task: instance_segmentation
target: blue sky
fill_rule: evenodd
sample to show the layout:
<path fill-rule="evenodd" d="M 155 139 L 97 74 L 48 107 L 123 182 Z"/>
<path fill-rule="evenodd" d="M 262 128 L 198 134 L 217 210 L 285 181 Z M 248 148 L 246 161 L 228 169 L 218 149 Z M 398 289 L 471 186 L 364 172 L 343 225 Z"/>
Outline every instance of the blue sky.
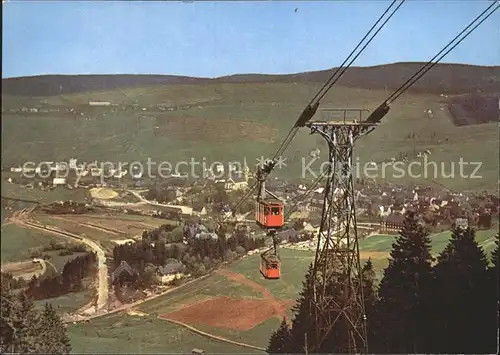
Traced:
<path fill-rule="evenodd" d="M 234 1 L 185 3 L 177 2 L 85 2 L 63 1 L 53 2 L 9 0 L 3 6 L 3 77 L 48 74 L 168 74 L 213 77 L 238 73 L 289 73 L 325 69 L 340 65 L 361 38 L 390 3 L 382 0 L 360 1 L 238 2 Z M 488 1 L 449 1 L 408 0 L 353 65 L 365 66 L 404 61 L 425 61 L 431 58 L 488 5 Z M 483 65 L 500 65 L 500 11 L 498 11 L 442 61 L 447 62 Z"/>

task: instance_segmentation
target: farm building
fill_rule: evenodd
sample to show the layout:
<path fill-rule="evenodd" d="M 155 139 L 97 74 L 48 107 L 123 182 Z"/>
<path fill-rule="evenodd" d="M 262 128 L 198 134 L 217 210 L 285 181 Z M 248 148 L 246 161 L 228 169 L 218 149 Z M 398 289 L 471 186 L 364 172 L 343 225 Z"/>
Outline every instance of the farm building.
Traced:
<path fill-rule="evenodd" d="M 172 262 L 167 264 L 168 265 L 158 267 L 158 272 L 161 277 L 161 281 L 163 284 L 168 283 L 175 279 L 175 278 L 179 279 L 183 277 L 184 277 L 184 273 L 185 267 L 182 263 L 176 260 Z"/>
<path fill-rule="evenodd" d="M 66 183 L 66 178 L 54 178 L 52 183 L 57 186 L 58 185 L 65 185 Z"/>
<path fill-rule="evenodd" d="M 111 106 L 111 104 L 110 102 L 94 101 L 89 101 L 89 106 L 100 107 L 104 107 Z"/>
<path fill-rule="evenodd" d="M 404 216 L 395 214 L 387 216 L 381 221 L 380 226 L 381 232 L 388 233 L 394 232 L 398 232 L 403 226 Z"/>

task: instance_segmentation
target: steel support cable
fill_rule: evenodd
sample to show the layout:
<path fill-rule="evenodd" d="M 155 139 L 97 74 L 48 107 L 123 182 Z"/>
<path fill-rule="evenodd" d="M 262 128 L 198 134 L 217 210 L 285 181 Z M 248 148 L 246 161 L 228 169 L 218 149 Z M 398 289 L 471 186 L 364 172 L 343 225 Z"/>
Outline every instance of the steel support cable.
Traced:
<path fill-rule="evenodd" d="M 292 206 L 288 208 L 288 211 L 284 218 L 285 221 L 289 220 L 288 219 L 295 210 L 297 206 L 307 198 L 314 190 L 322 180 L 327 174 L 327 172 L 325 171 L 319 175 L 313 182 L 305 192 L 300 197 L 295 200 Z"/>
<path fill-rule="evenodd" d="M 350 67 L 353 63 L 363 52 L 366 48 L 383 28 L 392 17 L 399 9 L 403 5 L 406 0 L 402 0 L 396 8 L 392 12 L 384 21 L 381 25 L 371 36 L 368 40 L 361 48 L 359 52 L 349 61 L 350 58 L 352 56 L 356 53 L 356 49 L 357 50 L 376 27 L 397 1 L 398 0 L 394 0 L 385 11 L 379 18 L 351 53 L 337 70 L 332 77 L 336 75 L 340 70 L 340 73 L 336 79 L 331 83 L 324 86 L 329 85 L 323 93 L 318 93 L 313 99 L 310 104 L 312 104 L 315 100 L 320 101 L 328 92 L 331 88 Z M 348 61 L 350 62 L 345 66 L 344 66 Z"/>
<path fill-rule="evenodd" d="M 409 79 L 389 97 L 386 101 L 389 104 L 400 96 L 410 87 L 431 69 L 436 65 L 448 54 L 455 48 L 498 9 L 500 8 L 500 4 L 497 2 L 493 2 L 490 6 L 479 15 L 437 54 L 424 66 L 414 75 Z M 475 23 L 495 5 L 497 6 L 476 24 Z M 463 35 L 463 37 L 458 38 Z M 453 44 L 456 40 L 457 42 Z"/>
<path fill-rule="evenodd" d="M 317 98 L 325 88 L 329 85 L 330 81 L 334 79 L 334 78 L 337 74 L 347 62 L 349 59 L 361 45 L 366 38 L 368 37 L 371 32 L 377 25 L 382 19 L 389 10 L 396 2 L 398 0 L 394 0 L 385 11 L 374 24 L 361 40 L 349 55 L 339 67 L 332 75 L 323 86 L 310 102 L 309 105 L 312 105 Z"/>
<path fill-rule="evenodd" d="M 366 48 L 385 25 L 406 0 L 394 0 L 377 20 L 343 62 L 334 72 L 322 87 L 316 94 L 309 103 L 307 107 L 313 107 L 322 99 L 345 72 Z M 283 154 L 293 139 L 301 125 L 298 125 L 300 117 L 296 124 L 289 132 L 276 153 L 271 160 L 273 161 Z M 384 17 L 398 1 L 402 1 L 399 4 L 373 35 L 372 32 L 383 19 Z M 362 45 L 364 46 L 361 49 L 351 60 L 351 58 Z M 371 35 L 372 34 L 371 38 L 363 45 L 363 42 Z M 350 60 L 349 64 L 346 67 L 345 64 Z"/>
<path fill-rule="evenodd" d="M 299 128 L 304 126 L 306 122 L 310 120 L 317 110 L 319 106 L 320 101 L 340 78 L 371 42 L 375 37 L 403 4 L 406 0 L 394 0 L 377 20 L 341 65 L 332 75 L 309 103 L 297 120 L 295 124 L 288 133 L 269 163 L 264 174 L 266 176 L 273 170 L 279 159 L 291 143 L 297 133 Z M 251 194 L 257 185 L 258 181 L 249 191 L 250 193 L 240 200 L 232 210 L 233 214 L 237 211 L 234 210 L 238 209 Z M 385 16 L 398 1 L 400 1 L 399 5 L 391 13 L 383 22 L 373 35 L 372 32 L 383 19 Z M 350 61 L 347 67 L 343 67 L 356 52 L 360 46 L 362 46 L 360 51 Z M 368 42 L 363 45 L 363 43 L 371 34 L 371 36 L 368 41 Z"/>
<path fill-rule="evenodd" d="M 377 123 L 380 122 L 390 109 L 390 103 L 394 102 L 399 97 L 425 74 L 437 64 L 452 50 L 457 46 L 500 7 L 498 0 L 496 0 L 479 15 L 463 30 L 427 63 L 396 90 L 372 112 L 365 122 Z M 472 26 L 486 13 L 495 5 L 497 6 L 490 12 L 461 38 L 453 46 L 452 44 L 465 32 Z M 365 134 L 370 133 L 373 129 L 366 130 Z"/>
<path fill-rule="evenodd" d="M 407 0 L 398 0 L 394 0 L 377 20 L 344 61 L 335 71 L 309 103 L 306 108 L 314 108 L 310 111 L 313 111 L 312 115 L 304 115 L 304 112 L 299 118 L 296 124 L 289 133 L 278 151 L 274 156 L 272 160 L 275 161 L 286 150 L 293 139 L 299 128 L 313 116 L 321 100 L 338 81 L 342 76 L 350 67 L 353 63 L 363 52 L 366 48 L 403 4 Z M 398 1 L 400 1 L 399 5 L 391 13 L 383 22 L 379 28 L 373 33 L 373 31 L 391 9 Z M 365 44 L 365 41 L 371 34 L 371 36 Z M 361 46 L 361 48 L 357 54 L 355 53 Z M 303 122 L 303 118 L 307 118 L 307 121 Z M 348 61 L 349 63 L 345 65 Z"/>
<path fill-rule="evenodd" d="M 251 196 L 257 187 L 259 183 L 258 181 L 255 181 L 252 185 L 248 190 L 241 198 L 231 210 L 232 215 L 234 216 L 243 203 Z"/>
<path fill-rule="evenodd" d="M 499 8 L 500 5 L 497 0 L 490 5 L 467 26 L 427 63 L 403 84 L 392 94 L 387 98 L 386 103 L 389 104 L 400 96 L 410 87 L 431 69 L 436 65 L 450 52 L 455 48 Z M 495 5 L 497 6 L 478 23 L 474 24 Z M 465 33 L 465 34 L 461 39 L 460 37 Z M 458 42 L 454 43 L 458 38 Z"/>

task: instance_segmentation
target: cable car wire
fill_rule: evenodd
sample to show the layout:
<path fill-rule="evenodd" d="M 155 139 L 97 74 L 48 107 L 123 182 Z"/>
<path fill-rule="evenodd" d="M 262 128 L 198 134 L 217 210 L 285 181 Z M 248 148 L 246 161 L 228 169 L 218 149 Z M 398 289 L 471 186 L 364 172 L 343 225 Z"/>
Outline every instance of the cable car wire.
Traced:
<path fill-rule="evenodd" d="M 393 5 L 397 3 L 397 0 L 394 0 L 385 11 L 379 18 L 342 64 L 335 72 L 329 80 L 334 80 L 330 84 L 326 83 L 320 92 L 311 100 L 310 105 L 312 105 L 316 100 L 320 101 L 328 92 L 331 88 L 340 78 L 372 41 L 392 17 L 399 9 L 403 5 L 406 0 L 402 0 L 396 8 L 392 12 L 384 21 L 380 27 L 373 33 L 368 41 L 361 48 L 359 52 L 355 55 L 357 49 L 361 46 L 363 42 L 370 34 L 389 11 Z M 349 58 L 354 55 L 354 56 L 346 66 L 344 66 L 349 60 Z M 322 91 L 324 87 L 327 87 L 323 93 Z M 334 77 L 340 72 L 337 78 Z"/>
<path fill-rule="evenodd" d="M 302 127 L 313 117 L 317 110 L 321 100 L 352 64 L 366 48 L 386 24 L 399 9 L 406 0 L 398 0 L 394 0 L 387 8 L 368 31 L 349 55 L 339 68 L 337 68 L 327 81 L 305 108 L 293 126 L 290 130 L 274 155 L 268 162 L 268 164 L 261 167 L 266 177 L 271 173 L 278 161 L 278 158 L 282 156 L 298 132 L 298 129 Z M 250 197 L 258 186 L 260 182 L 257 180 L 249 189 L 245 195 L 240 200 L 231 210 L 233 216 L 246 199 Z M 400 2 L 392 12 L 383 22 L 384 18 L 398 1 Z M 372 34 L 382 20 L 380 27 Z M 366 43 L 363 42 L 371 35 Z M 361 48 L 356 55 L 356 51 Z M 345 66 L 348 61 L 349 63 Z"/>
<path fill-rule="evenodd" d="M 436 65 L 448 54 L 455 48 L 499 8 L 500 8 L 500 4 L 496 1 L 489 6 L 479 15 L 454 38 L 425 65 L 411 77 L 392 94 L 389 97 L 386 101 L 389 103 L 395 100 L 405 92 L 410 87 L 431 69 Z M 476 24 L 474 24 L 495 5 L 498 5 Z M 460 38 L 464 33 L 466 34 L 461 38 Z M 453 43 L 458 40 L 459 42 Z M 470 30 L 466 33 L 465 33 L 468 30 Z"/>
<path fill-rule="evenodd" d="M 390 104 L 398 98 L 420 79 L 424 75 L 437 64 L 449 53 L 455 48 L 478 27 L 496 11 L 500 8 L 500 2 L 497 0 L 490 5 L 470 23 L 427 63 L 423 66 L 413 75 L 408 79 L 397 89 L 375 110 L 369 116 L 366 121 L 377 123 L 390 111 Z"/>
<path fill-rule="evenodd" d="M 289 132 L 284 141 L 272 159 L 273 161 L 280 157 L 287 148 L 295 136 L 299 128 L 304 126 L 307 121 L 309 121 L 316 112 L 320 102 L 329 91 L 338 81 L 341 77 L 372 41 L 392 17 L 407 0 L 394 0 L 387 8 L 368 31 L 339 67 L 334 71 L 330 77 L 308 104 L 298 119 L 296 123 Z M 374 33 L 373 32 L 391 9 L 398 1 L 401 1 L 390 14 L 382 23 Z M 371 36 L 365 44 L 364 42 L 371 34 Z M 361 46 L 361 48 L 357 54 L 355 53 Z"/>

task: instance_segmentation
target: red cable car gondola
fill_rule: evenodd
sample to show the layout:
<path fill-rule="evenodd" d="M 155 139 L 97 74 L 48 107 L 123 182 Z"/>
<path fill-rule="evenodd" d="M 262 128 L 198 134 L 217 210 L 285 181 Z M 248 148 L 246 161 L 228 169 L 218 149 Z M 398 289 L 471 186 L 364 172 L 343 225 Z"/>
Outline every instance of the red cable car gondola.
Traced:
<path fill-rule="evenodd" d="M 267 279 L 279 279 L 280 277 L 281 265 L 281 261 L 278 255 L 265 252 L 265 253 L 261 254 L 261 259 L 260 270 L 263 276 Z"/>
<path fill-rule="evenodd" d="M 282 228 L 284 225 L 284 204 L 281 200 L 274 198 L 270 198 L 266 199 L 258 199 L 256 203 L 256 211 L 255 215 L 256 223 L 262 228 L 267 229 L 267 236 L 272 238 L 273 242 L 273 248 L 269 249 L 261 254 L 260 270 L 263 276 L 267 279 L 279 279 L 281 271 L 281 261 L 278 255 L 277 250 L 276 230 Z"/>
<path fill-rule="evenodd" d="M 267 229 L 278 229 L 284 227 L 284 205 L 282 201 L 277 199 L 263 199 L 256 202 L 256 212 L 255 216 L 256 222 L 260 227 Z"/>

